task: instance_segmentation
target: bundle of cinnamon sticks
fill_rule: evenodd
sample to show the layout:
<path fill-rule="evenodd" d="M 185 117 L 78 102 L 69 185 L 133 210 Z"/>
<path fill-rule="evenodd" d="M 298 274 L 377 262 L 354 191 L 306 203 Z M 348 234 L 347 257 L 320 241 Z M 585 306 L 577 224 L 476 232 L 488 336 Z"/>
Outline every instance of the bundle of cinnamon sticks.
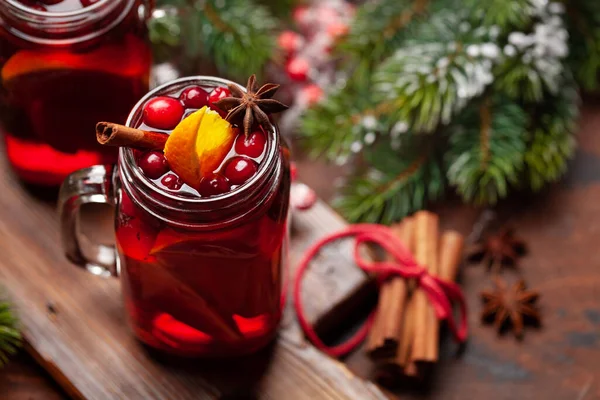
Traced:
<path fill-rule="evenodd" d="M 381 288 L 374 322 L 367 340 L 367 352 L 376 363 L 388 373 L 401 374 L 408 376 L 419 376 L 428 365 L 438 361 L 439 331 L 439 322 L 425 293 L 414 282 L 395 276 L 384 282 Z M 394 232 L 413 254 L 418 263 L 427 268 L 428 272 L 450 282 L 455 279 L 462 256 L 464 241 L 462 235 L 454 231 L 446 231 L 439 235 L 439 218 L 435 213 L 421 211 L 391 227 Z"/>

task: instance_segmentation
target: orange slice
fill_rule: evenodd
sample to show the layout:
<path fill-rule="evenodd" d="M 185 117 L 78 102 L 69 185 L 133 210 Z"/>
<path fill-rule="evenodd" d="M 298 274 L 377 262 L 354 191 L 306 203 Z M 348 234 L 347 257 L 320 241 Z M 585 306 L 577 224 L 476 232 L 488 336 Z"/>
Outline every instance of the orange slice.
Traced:
<path fill-rule="evenodd" d="M 214 171 L 220 166 L 232 147 L 237 134 L 232 126 L 216 112 L 205 106 L 180 122 L 172 132 L 166 143 L 164 152 L 171 168 L 187 184 L 195 188 L 199 186 L 201 179 Z"/>

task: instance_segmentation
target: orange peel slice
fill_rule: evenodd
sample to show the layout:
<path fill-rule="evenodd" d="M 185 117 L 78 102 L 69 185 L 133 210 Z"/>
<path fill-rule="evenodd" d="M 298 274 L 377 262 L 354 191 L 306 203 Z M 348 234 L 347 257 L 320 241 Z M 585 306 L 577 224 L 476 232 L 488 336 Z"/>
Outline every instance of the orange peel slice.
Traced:
<path fill-rule="evenodd" d="M 165 145 L 164 153 L 172 170 L 179 175 L 184 182 L 192 187 L 197 188 L 202 178 L 215 171 L 220 166 L 232 147 L 237 135 L 233 127 L 215 111 L 211 110 L 205 106 L 187 117 L 178 124 L 170 135 Z"/>

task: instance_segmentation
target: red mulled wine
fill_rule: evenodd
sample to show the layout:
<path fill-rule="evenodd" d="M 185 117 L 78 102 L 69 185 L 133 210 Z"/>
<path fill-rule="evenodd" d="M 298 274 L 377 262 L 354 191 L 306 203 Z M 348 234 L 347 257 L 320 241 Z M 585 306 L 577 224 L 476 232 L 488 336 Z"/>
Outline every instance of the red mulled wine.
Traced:
<path fill-rule="evenodd" d="M 5 136 L 7 156 L 13 169 L 25 182 L 45 186 L 58 186 L 69 173 L 81 168 L 116 161 L 116 150 L 103 148 L 97 144 L 92 133 L 98 120 L 125 121 L 129 110 L 147 90 L 151 57 L 143 15 L 148 12 L 141 0 L 18 0 L 0 0 L 0 128 Z"/>
<path fill-rule="evenodd" d="M 282 283 L 287 257 L 288 234 L 287 225 L 290 179 L 287 151 L 280 142 L 276 128 L 267 131 L 258 128 L 248 139 L 238 128 L 236 138 L 221 164 L 202 179 L 197 188 L 184 183 L 170 167 L 162 152 L 122 150 L 119 170 L 122 186 L 117 206 L 116 235 L 125 302 L 135 333 L 144 342 L 161 350 L 186 356 L 210 356 L 237 355 L 252 352 L 268 343 L 274 336 L 281 317 L 283 302 Z M 223 81 L 187 78 L 155 90 L 140 103 L 130 118 L 129 125 L 146 130 L 170 132 L 182 120 L 206 104 L 216 111 L 214 92 L 228 94 Z"/>

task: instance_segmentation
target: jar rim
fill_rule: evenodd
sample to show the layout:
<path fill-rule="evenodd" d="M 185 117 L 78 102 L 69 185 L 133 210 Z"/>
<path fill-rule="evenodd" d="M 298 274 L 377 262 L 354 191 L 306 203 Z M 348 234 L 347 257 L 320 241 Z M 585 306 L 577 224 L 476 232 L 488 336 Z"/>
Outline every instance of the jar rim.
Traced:
<path fill-rule="evenodd" d="M 82 15 L 96 10 L 105 6 L 105 4 L 112 0 L 101 0 L 89 6 L 78 9 L 77 10 L 57 12 L 55 11 L 42 11 L 31 8 L 20 2 L 16 0 L 0 0 L 1 1 L 5 1 L 10 6 L 17 8 L 19 11 L 26 12 L 35 16 L 44 17 L 74 17 Z"/>
<path fill-rule="evenodd" d="M 60 12 L 42 11 L 36 10 L 21 3 L 16 0 L 0 0 L 0 26 L 19 39 L 40 45 L 61 46 L 84 43 L 94 39 L 110 31 L 122 22 L 125 17 L 130 13 L 134 6 L 136 0 L 101 0 L 89 6 L 76 10 Z M 91 24 L 95 24 L 96 28 L 90 31 L 86 30 Z"/>
<path fill-rule="evenodd" d="M 157 185 L 144 175 L 139 168 L 135 168 L 135 159 L 132 149 L 123 147 L 119 148 L 119 165 L 126 167 L 127 173 L 132 174 L 137 183 L 142 183 L 147 191 L 158 194 L 167 201 L 199 206 L 211 204 L 228 203 L 237 198 L 244 192 L 248 192 L 261 185 L 261 183 L 270 172 L 269 166 L 273 165 L 277 158 L 280 141 L 278 129 L 272 122 L 269 128 L 264 130 L 267 135 L 267 151 L 256 174 L 245 183 L 226 193 L 205 198 L 184 196 L 175 194 Z M 139 115 L 145 103 L 162 92 L 166 94 L 168 89 L 178 85 L 182 88 L 191 84 L 202 86 L 224 87 L 231 83 L 237 86 L 242 90 L 246 91 L 245 87 L 235 82 L 221 78 L 209 76 L 198 75 L 179 78 L 165 83 L 151 90 L 134 105 L 126 121 L 126 126 L 131 126 Z"/>

